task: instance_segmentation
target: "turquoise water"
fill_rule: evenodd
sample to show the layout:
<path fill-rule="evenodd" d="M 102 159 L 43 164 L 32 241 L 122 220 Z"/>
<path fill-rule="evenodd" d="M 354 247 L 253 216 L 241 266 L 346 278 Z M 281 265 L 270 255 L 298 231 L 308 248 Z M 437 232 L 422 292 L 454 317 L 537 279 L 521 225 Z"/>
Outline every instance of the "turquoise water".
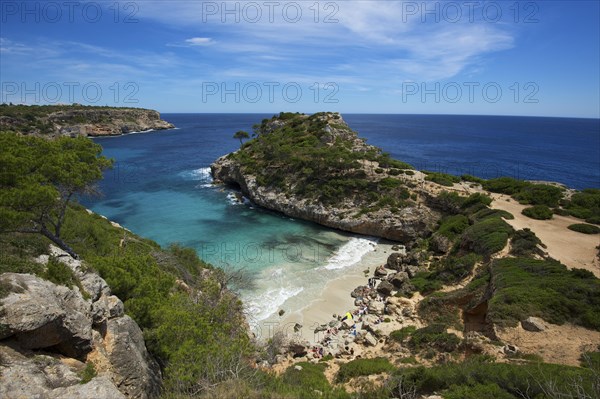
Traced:
<path fill-rule="evenodd" d="M 208 165 L 218 157 L 236 148 L 240 144 L 225 138 L 231 135 L 231 124 L 223 128 L 197 126 L 195 118 L 187 119 L 173 121 L 180 128 L 174 130 L 96 139 L 103 147 L 105 156 L 116 159 L 116 167 L 107 173 L 100 187 L 105 196 L 85 202 L 91 209 L 141 235 L 152 239 L 164 246 L 177 243 L 194 248 L 205 261 L 231 271 L 240 271 L 250 277 L 251 285 L 241 287 L 240 294 L 255 319 L 264 319 L 286 305 L 286 301 L 299 295 L 315 296 L 326 282 L 343 272 L 343 268 L 359 261 L 362 255 L 373 248 L 373 240 L 353 237 L 315 224 L 289 218 L 279 214 L 255 207 L 246 200 L 239 200 L 232 191 L 212 184 Z M 239 115 L 239 124 L 245 129 L 257 121 L 257 115 Z M 294 303 L 303 304 L 303 300 L 296 298 Z"/>
<path fill-rule="evenodd" d="M 103 197 L 83 201 L 87 206 L 141 235 L 152 239 L 163 245 L 178 243 L 195 248 L 203 260 L 226 269 L 243 271 L 251 277 L 253 284 L 241 290 L 242 298 L 256 319 L 263 320 L 280 308 L 290 309 L 305 304 L 323 288 L 326 282 L 344 273 L 344 269 L 358 262 L 375 244 L 374 240 L 345 234 L 313 224 L 293 219 L 238 201 L 231 191 L 212 185 L 208 167 L 217 158 L 238 148 L 239 142 L 231 138 L 236 130 L 252 131 L 250 126 L 271 115 L 246 114 L 172 114 L 162 116 L 179 127 L 173 130 L 96 139 L 104 148 L 104 154 L 116 160 L 115 168 L 107 173 L 100 185 Z M 349 124 L 371 143 L 380 146 L 397 158 L 410 162 L 420 169 L 438 170 L 457 174 L 466 173 L 488 178 L 505 175 L 521 178 L 559 181 L 573 187 L 600 187 L 600 122 L 595 119 L 412 115 L 343 115 Z"/>

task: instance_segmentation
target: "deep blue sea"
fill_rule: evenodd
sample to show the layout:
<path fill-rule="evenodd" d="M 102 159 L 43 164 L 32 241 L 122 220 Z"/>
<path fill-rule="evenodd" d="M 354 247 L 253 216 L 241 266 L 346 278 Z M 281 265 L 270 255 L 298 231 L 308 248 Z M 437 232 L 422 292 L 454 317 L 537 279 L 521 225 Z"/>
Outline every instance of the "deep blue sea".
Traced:
<path fill-rule="evenodd" d="M 241 291 L 244 301 L 257 319 L 265 319 L 289 301 L 302 305 L 323 286 L 327 280 L 334 278 L 372 249 L 376 240 L 345 234 L 257 208 L 248 203 L 240 204 L 230 191 L 212 185 L 208 167 L 218 157 L 239 148 L 239 142 L 231 137 L 238 130 L 251 131 L 251 126 L 272 114 L 162 114 L 163 119 L 175 124 L 178 129 L 95 139 L 104 149 L 104 154 L 115 159 L 115 168 L 107 173 L 99 186 L 104 196 L 84 201 L 87 206 L 143 236 L 153 239 L 164 246 L 175 242 L 195 248 L 203 259 L 221 267 L 244 270 L 254 277 L 255 286 Z M 466 173 L 486 178 L 508 176 L 524 179 L 557 181 L 574 188 L 600 187 L 600 119 L 584 119 L 481 116 L 406 115 L 355 115 L 342 115 L 350 126 L 371 144 L 379 146 L 396 158 L 413 164 L 416 168 L 458 174 Z"/>

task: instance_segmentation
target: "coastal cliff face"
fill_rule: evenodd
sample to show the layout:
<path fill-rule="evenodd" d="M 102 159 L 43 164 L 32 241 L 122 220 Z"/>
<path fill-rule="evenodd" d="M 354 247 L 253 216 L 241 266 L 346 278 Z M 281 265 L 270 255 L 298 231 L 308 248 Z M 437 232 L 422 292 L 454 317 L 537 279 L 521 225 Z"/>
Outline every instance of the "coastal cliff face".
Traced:
<path fill-rule="evenodd" d="M 410 180 L 417 172 L 410 170 L 410 166 L 391 159 L 374 146 L 368 145 L 352 131 L 338 113 L 322 113 L 311 116 L 303 115 L 281 115 L 256 126 L 259 137 L 243 145 L 240 150 L 222 157 L 210 166 L 215 181 L 240 188 L 243 194 L 259 206 L 293 217 L 318 223 L 322 225 L 345 231 L 384 238 L 406 243 L 431 234 L 439 217 L 437 213 L 419 201 L 416 185 Z"/>
<path fill-rule="evenodd" d="M 161 130 L 174 128 L 174 125 L 161 119 L 160 115 L 157 111 L 137 108 L 121 108 L 78 106 L 12 106 L 2 105 L 0 109 L 0 130 L 8 130 L 26 134 L 81 136 L 111 136 L 151 130 Z"/>
<path fill-rule="evenodd" d="M 31 274 L 5 273 L 0 276 L 0 286 L 3 297 L 0 301 L 0 398 L 38 397 L 51 398 L 149 398 L 158 396 L 161 380 L 161 374 L 158 365 L 146 350 L 142 332 L 136 323 L 124 313 L 123 303 L 116 296 L 112 295 L 107 283 L 95 273 L 88 271 L 80 261 L 74 259 L 58 248 L 51 246 L 50 255 L 71 269 L 80 282 L 80 287 L 68 287 L 54 283 Z M 48 264 L 49 255 L 41 255 L 37 262 Z"/>

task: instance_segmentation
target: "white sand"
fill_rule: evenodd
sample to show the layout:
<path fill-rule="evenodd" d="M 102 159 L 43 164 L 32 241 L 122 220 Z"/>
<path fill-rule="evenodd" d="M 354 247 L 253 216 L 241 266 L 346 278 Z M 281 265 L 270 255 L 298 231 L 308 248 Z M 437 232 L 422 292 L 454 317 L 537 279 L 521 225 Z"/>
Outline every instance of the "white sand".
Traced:
<path fill-rule="evenodd" d="M 391 248 L 394 244 L 383 244 L 379 243 L 374 252 L 369 252 L 356 264 L 344 269 L 344 275 L 328 282 L 318 296 L 307 299 L 306 306 L 298 310 L 286 313 L 281 317 L 275 315 L 264 321 L 261 327 L 263 333 L 281 330 L 288 334 L 294 334 L 294 325 L 298 322 L 302 327 L 298 334 L 312 343 L 319 341 L 313 331 L 318 326 L 329 322 L 333 318 L 333 314 L 342 314 L 354 308 L 354 299 L 349 295 L 358 285 L 366 285 L 369 277 L 371 277 L 375 268 L 386 263 L 389 255 L 393 252 Z M 369 269 L 369 275 L 365 277 L 364 270 Z"/>

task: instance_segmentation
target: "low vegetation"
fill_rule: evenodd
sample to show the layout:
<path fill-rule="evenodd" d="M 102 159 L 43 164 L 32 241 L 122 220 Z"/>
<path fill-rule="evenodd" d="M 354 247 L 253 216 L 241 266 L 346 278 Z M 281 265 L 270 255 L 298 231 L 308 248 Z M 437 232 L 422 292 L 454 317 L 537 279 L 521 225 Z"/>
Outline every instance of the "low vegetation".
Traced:
<path fill-rule="evenodd" d="M 544 205 L 536 205 L 534 206 L 525 208 L 522 210 L 522 214 L 530 218 L 538 220 L 547 220 L 552 219 L 553 211 L 548 207 Z"/>
<path fill-rule="evenodd" d="M 516 326 L 517 322 L 531 316 L 536 316 L 554 324 L 563 324 L 568 322 L 592 329 L 600 331 L 600 280 L 588 271 L 580 269 L 568 270 L 565 266 L 554 260 L 537 260 L 526 258 L 506 258 L 493 261 L 490 265 L 491 282 L 495 290 L 494 294 L 488 305 L 488 317 L 490 321 L 500 325 Z"/>
<path fill-rule="evenodd" d="M 355 377 L 372 375 L 394 371 L 395 368 L 386 358 L 378 357 L 377 358 L 363 359 L 356 359 L 344 364 L 340 365 L 340 368 L 335 381 L 342 382 L 346 382 Z"/>
<path fill-rule="evenodd" d="M 589 224 L 573 224 L 568 226 L 569 229 L 573 231 L 579 232 L 585 234 L 599 234 L 600 232 L 600 227 Z"/>
<path fill-rule="evenodd" d="M 255 126 L 256 138 L 245 143 L 239 152 L 229 155 L 239 161 L 245 173 L 256 176 L 257 183 L 262 186 L 292 194 L 309 195 L 314 201 L 326 204 L 333 204 L 343 200 L 351 200 L 357 204 L 361 204 L 359 213 L 364 214 L 384 209 L 392 210 L 402 208 L 411 202 L 409 191 L 400 177 L 402 170 L 413 169 L 410 165 L 394 159 L 376 147 L 366 145 L 344 124 L 331 122 L 338 114 L 319 113 L 309 116 L 302 114 L 282 113 Z M 379 167 L 373 170 L 381 179 L 367 178 L 367 172 L 363 164 L 364 160 L 376 163 Z M 336 134 L 332 134 L 332 127 L 336 130 Z"/>

